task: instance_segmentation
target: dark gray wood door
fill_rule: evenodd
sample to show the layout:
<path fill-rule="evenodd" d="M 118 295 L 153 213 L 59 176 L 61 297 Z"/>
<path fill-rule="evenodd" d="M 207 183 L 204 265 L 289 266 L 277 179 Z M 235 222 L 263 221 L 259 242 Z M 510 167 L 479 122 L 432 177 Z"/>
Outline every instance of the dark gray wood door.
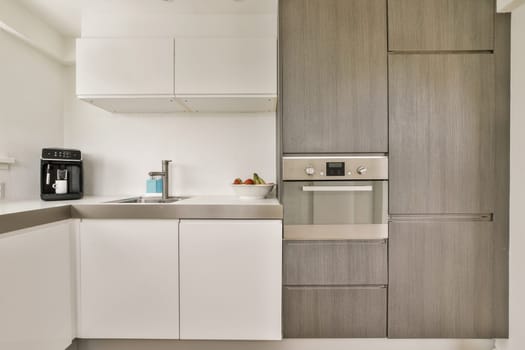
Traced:
<path fill-rule="evenodd" d="M 280 0 L 280 32 L 282 83 L 280 98 L 282 109 L 283 153 L 383 152 L 387 152 L 387 65 L 386 0 Z"/>
<path fill-rule="evenodd" d="M 283 329 L 285 338 L 375 338 L 386 337 L 386 311 L 387 295 L 386 288 L 376 287 L 317 287 L 285 287 L 283 294 Z"/>
<path fill-rule="evenodd" d="M 389 277 L 388 336 L 394 338 L 497 338 L 506 336 L 505 327 L 500 327 L 507 324 L 506 297 L 502 298 L 496 289 L 507 290 L 507 286 L 503 284 L 496 285 L 499 280 L 498 273 L 505 273 L 494 267 L 497 258 L 506 252 L 497 252 L 494 246 L 494 226 L 492 222 L 429 222 L 423 223 L 407 222 L 401 223 L 395 222 L 390 224 L 389 241 Z"/>
<path fill-rule="evenodd" d="M 494 184 L 495 94 L 495 73 L 494 54 L 391 54 L 389 58 L 390 128 L 390 163 L 390 214 L 475 213 L 494 213 Z"/>
<path fill-rule="evenodd" d="M 389 51 L 418 51 L 429 50 L 433 51 L 464 50 L 492 50 L 494 46 L 494 30 L 495 0 L 388 0 Z"/>
<path fill-rule="evenodd" d="M 283 284 L 288 285 L 384 285 L 388 284 L 387 267 L 387 242 L 382 240 L 374 241 L 285 241 L 283 247 Z"/>

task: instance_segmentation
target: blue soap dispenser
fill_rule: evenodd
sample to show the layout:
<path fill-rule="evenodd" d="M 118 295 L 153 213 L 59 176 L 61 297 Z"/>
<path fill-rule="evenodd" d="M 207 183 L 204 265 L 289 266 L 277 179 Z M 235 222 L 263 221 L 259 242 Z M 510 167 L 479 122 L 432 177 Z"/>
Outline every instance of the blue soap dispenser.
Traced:
<path fill-rule="evenodd" d="M 146 181 L 146 193 L 158 193 L 157 188 L 157 180 L 153 177 L 152 177 Z"/>

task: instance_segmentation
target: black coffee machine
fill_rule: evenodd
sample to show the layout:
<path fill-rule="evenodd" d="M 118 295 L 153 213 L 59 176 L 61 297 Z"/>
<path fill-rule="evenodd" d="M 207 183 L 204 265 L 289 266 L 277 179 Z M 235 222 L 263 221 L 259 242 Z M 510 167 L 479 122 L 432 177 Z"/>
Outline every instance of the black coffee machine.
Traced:
<path fill-rule="evenodd" d="M 41 195 L 41 199 L 46 201 L 79 199 L 83 197 L 83 165 L 81 151 L 72 149 L 54 148 L 44 148 L 42 151 L 40 171 Z"/>

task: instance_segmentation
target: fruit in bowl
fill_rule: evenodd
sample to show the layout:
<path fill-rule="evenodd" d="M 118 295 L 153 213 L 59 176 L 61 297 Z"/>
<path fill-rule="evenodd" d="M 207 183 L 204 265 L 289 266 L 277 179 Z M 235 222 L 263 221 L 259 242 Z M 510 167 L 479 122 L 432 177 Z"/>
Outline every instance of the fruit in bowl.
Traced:
<path fill-rule="evenodd" d="M 241 178 L 236 178 L 233 182 L 232 187 L 237 196 L 241 199 L 263 199 L 270 193 L 274 186 L 273 182 L 268 184 L 256 173 L 254 173 L 252 178 L 247 179 L 243 181 Z"/>

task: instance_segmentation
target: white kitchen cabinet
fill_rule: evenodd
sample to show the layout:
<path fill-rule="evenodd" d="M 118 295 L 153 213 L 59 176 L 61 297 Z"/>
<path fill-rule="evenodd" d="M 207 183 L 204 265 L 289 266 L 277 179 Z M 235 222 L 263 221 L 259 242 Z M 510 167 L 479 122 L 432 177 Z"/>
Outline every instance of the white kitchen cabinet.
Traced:
<path fill-rule="evenodd" d="M 272 37 L 248 38 L 227 38 L 190 37 L 186 38 L 175 38 L 175 89 L 176 95 L 215 94 L 251 94 L 276 95 L 277 89 L 277 39 Z"/>
<path fill-rule="evenodd" d="M 178 234 L 178 220 L 112 220 L 82 220 L 80 227 L 80 279 L 79 338 L 130 338 L 153 339 L 179 339 Z"/>
<path fill-rule="evenodd" d="M 173 68 L 174 42 L 172 38 L 83 38 L 77 40 L 77 94 L 81 96 L 88 95 L 174 95 L 174 72 Z"/>
<path fill-rule="evenodd" d="M 270 95 L 260 95 L 258 96 L 248 95 L 186 95 L 177 99 L 179 102 L 187 107 L 188 111 L 199 113 L 244 113 L 267 112 L 276 112 L 277 97 Z"/>
<path fill-rule="evenodd" d="M 74 305 L 75 295 L 73 234 L 71 228 L 72 222 L 68 220 L 0 235 L 0 349 L 19 350 L 54 350 L 67 348 L 75 336 L 75 310 Z"/>
<path fill-rule="evenodd" d="M 277 40 L 273 37 L 231 38 L 187 37 L 189 38 L 175 38 L 175 92 L 178 99 L 190 110 L 194 112 L 260 112 L 275 111 L 277 91 Z"/>
<path fill-rule="evenodd" d="M 76 88 L 78 97 L 102 108 L 114 112 L 165 112 L 186 110 L 174 98 L 174 38 L 83 38 L 77 40 L 77 70 Z"/>
<path fill-rule="evenodd" d="M 282 222 L 277 220 L 181 220 L 180 227 L 180 331 L 181 339 L 275 340 L 281 339 L 281 316 Z"/>
<path fill-rule="evenodd" d="M 277 41 L 275 37 L 233 38 L 187 37 L 177 38 L 82 38 L 77 40 L 77 97 L 110 112 L 123 113 L 206 112 L 275 112 L 277 99 Z"/>

